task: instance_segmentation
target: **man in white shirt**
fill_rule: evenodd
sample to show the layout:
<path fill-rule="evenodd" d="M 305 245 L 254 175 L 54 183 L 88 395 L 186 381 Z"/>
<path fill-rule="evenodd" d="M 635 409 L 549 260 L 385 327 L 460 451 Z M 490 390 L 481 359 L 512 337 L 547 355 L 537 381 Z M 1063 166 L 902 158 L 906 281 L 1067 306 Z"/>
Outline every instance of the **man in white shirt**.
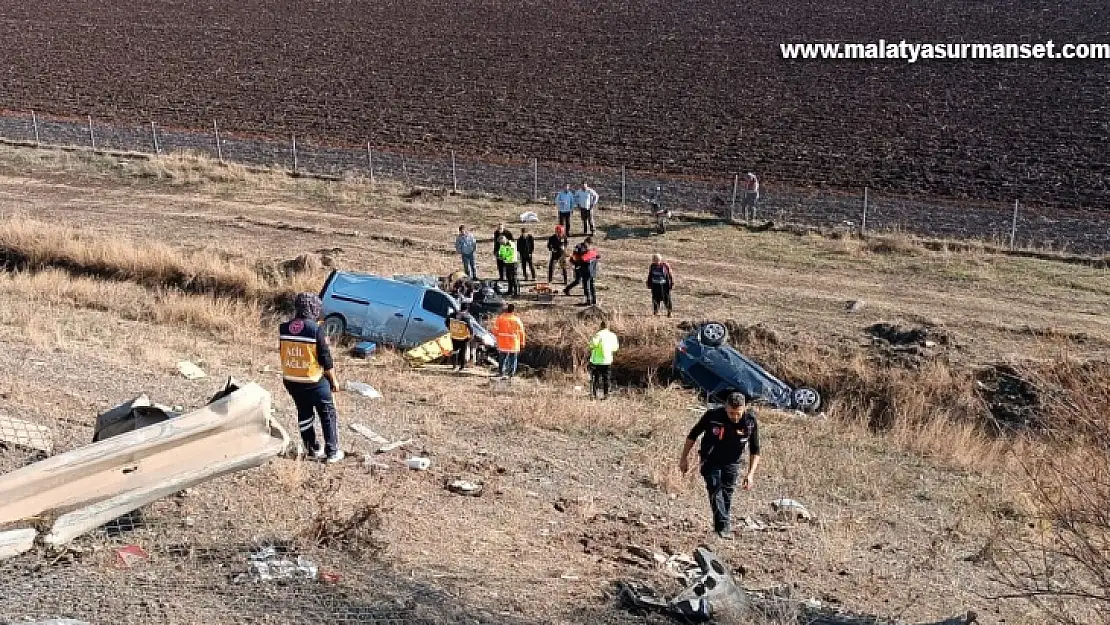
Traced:
<path fill-rule="evenodd" d="M 597 204 L 599 199 L 598 193 L 591 188 L 586 182 L 583 182 L 581 188 L 575 195 L 577 205 L 580 211 L 584 232 L 591 235 L 595 233 L 595 226 L 593 216 L 593 211 Z"/>
<path fill-rule="evenodd" d="M 571 217 L 576 201 L 575 193 L 571 189 L 571 185 L 567 184 L 564 190 L 559 192 L 556 197 L 556 201 L 558 212 L 559 224 L 564 227 L 565 235 L 569 237 L 571 234 Z"/>
<path fill-rule="evenodd" d="M 743 189 L 744 193 L 742 201 L 742 208 L 746 216 L 749 215 L 753 218 L 755 217 L 756 206 L 759 198 L 759 183 L 758 179 L 754 173 L 749 172 L 746 175 L 743 185 Z"/>

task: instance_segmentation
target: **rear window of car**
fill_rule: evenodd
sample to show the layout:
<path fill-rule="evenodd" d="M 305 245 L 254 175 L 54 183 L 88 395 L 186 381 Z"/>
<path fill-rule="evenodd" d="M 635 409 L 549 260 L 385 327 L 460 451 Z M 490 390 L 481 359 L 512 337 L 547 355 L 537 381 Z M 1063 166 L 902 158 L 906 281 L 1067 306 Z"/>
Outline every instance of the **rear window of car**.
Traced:
<path fill-rule="evenodd" d="M 437 291 L 429 290 L 424 293 L 422 304 L 423 309 L 445 318 L 449 315 L 454 308 L 454 306 L 450 299 L 444 294 Z"/>

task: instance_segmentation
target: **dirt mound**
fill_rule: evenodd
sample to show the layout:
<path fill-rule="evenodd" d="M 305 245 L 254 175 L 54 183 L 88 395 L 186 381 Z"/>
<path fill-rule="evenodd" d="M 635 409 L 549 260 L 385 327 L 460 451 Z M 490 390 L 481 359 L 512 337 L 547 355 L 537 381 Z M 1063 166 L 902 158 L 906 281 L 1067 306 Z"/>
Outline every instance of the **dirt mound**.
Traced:
<path fill-rule="evenodd" d="M 1040 429 L 1045 425 L 1043 408 L 1040 394 L 1034 384 L 1025 378 L 1011 365 L 995 365 L 986 367 L 976 374 L 976 384 L 979 394 L 986 403 L 991 415 L 999 429 L 1005 431 L 1013 431 L 1027 429 Z"/>

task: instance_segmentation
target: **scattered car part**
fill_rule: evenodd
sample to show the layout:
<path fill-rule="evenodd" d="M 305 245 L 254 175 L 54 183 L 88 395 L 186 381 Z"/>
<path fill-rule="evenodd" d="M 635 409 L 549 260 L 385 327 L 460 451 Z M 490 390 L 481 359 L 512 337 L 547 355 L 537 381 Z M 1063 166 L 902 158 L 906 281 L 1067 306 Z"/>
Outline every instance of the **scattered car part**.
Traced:
<path fill-rule="evenodd" d="M 39 451 L 49 454 L 53 451 L 53 434 L 51 429 L 45 426 L 39 425 L 20 419 L 0 415 L 0 444 L 10 444 L 30 450 Z"/>
<path fill-rule="evenodd" d="M 449 491 L 460 495 L 478 497 L 482 495 L 484 488 L 482 484 L 460 479 L 456 479 L 448 482 L 446 487 Z"/>
<path fill-rule="evenodd" d="M 180 414 L 168 410 L 161 406 L 154 406 L 147 395 L 143 394 L 131 400 L 118 405 L 98 416 L 96 422 L 93 439 L 94 443 L 145 427 L 161 423 Z"/>

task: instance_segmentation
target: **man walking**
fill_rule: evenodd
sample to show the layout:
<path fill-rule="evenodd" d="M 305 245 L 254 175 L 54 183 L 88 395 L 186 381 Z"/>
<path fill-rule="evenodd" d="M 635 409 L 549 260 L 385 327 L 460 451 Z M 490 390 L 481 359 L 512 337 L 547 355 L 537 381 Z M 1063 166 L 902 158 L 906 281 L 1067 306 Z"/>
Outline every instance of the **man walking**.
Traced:
<path fill-rule="evenodd" d="M 583 282 L 584 265 L 582 258 L 588 249 L 585 240 L 576 245 L 569 259 L 575 280 L 566 286 L 563 290 L 564 295 L 569 296 L 572 289 L 579 284 Z"/>
<path fill-rule="evenodd" d="M 467 229 L 465 225 L 459 225 L 459 233 L 455 242 L 455 249 L 459 253 L 462 260 L 463 270 L 472 280 L 477 280 L 477 273 L 475 256 L 477 247 L 476 239 Z"/>
<path fill-rule="evenodd" d="M 525 332 L 523 324 L 515 312 L 515 305 L 510 303 L 505 306 L 504 312 L 495 319 L 492 328 L 494 334 L 496 338 L 498 353 L 498 373 L 501 378 L 511 380 L 515 375 L 518 366 L 519 354 L 525 343 Z"/>
<path fill-rule="evenodd" d="M 756 207 L 759 197 L 759 181 L 754 173 L 750 172 L 746 174 L 743 186 L 744 193 L 742 201 L 742 208 L 746 216 L 750 215 L 751 219 L 755 217 Z"/>
<path fill-rule="evenodd" d="M 700 457 L 700 472 L 705 482 L 714 521 L 714 529 L 721 539 L 732 539 L 731 524 L 731 503 L 740 469 L 740 463 L 745 447 L 749 450 L 748 468 L 742 482 L 742 489 L 750 490 L 754 482 L 754 474 L 760 463 L 760 448 L 757 421 L 753 410 L 744 411 L 745 399 L 742 394 L 733 392 L 728 396 L 724 406 L 707 411 L 693 427 L 686 438 L 679 462 L 679 470 L 685 474 L 689 469 L 688 454 L 697 440 L 701 436 Z"/>
<path fill-rule="evenodd" d="M 460 372 L 464 370 L 467 360 L 467 352 L 469 344 L 475 333 L 476 321 L 469 311 L 469 304 L 465 302 L 460 304 L 460 309 L 451 313 L 446 319 L 446 323 L 452 343 L 452 369 Z"/>
<path fill-rule="evenodd" d="M 504 268 L 504 272 L 507 283 L 507 294 L 510 296 L 519 296 L 520 292 L 517 277 L 517 265 L 519 261 L 519 255 L 516 248 L 511 239 L 502 236 L 499 242 L 498 257 Z"/>
<path fill-rule="evenodd" d="M 333 392 L 338 386 L 334 371 L 334 363 L 326 336 L 317 322 L 321 313 L 321 301 L 314 293 L 298 293 L 294 300 L 295 311 L 292 319 L 279 327 L 279 347 L 284 385 L 296 405 L 299 430 L 307 452 L 316 459 L 334 463 L 343 459 L 344 453 L 338 446 L 338 427 Z M 314 425 L 318 415 L 324 439 L 322 447 L 318 442 Z"/>
<path fill-rule="evenodd" d="M 575 193 L 571 189 L 571 185 L 567 184 L 564 190 L 558 193 L 556 197 L 556 201 L 558 213 L 559 224 L 563 226 L 567 237 L 571 235 L 571 217 L 576 201 Z"/>
<path fill-rule="evenodd" d="M 561 269 L 564 285 L 568 284 L 567 265 L 567 257 L 569 250 L 569 241 L 565 234 L 565 230 L 563 225 L 556 225 L 554 234 L 549 237 L 547 243 L 547 248 L 550 253 L 550 259 L 548 265 L 548 284 L 553 281 L 555 267 L 558 265 Z"/>
<path fill-rule="evenodd" d="M 510 230 L 506 228 L 504 223 L 500 223 L 495 231 L 493 236 L 494 248 L 494 256 L 497 262 L 498 270 L 498 277 L 499 281 L 506 281 L 505 267 L 503 262 L 500 257 L 501 238 L 504 238 L 511 241 L 513 237 Z"/>
<path fill-rule="evenodd" d="M 602 399 L 607 399 L 610 391 L 611 367 L 615 354 L 619 348 L 619 341 L 616 335 L 608 329 L 608 321 L 602 320 L 599 331 L 592 337 L 589 344 L 590 352 L 591 396 L 596 399 L 599 389 L 602 393 Z"/>
<path fill-rule="evenodd" d="M 536 281 L 536 276 L 533 259 L 535 244 L 533 235 L 528 232 L 527 228 L 522 228 L 521 233 L 516 245 L 519 256 L 521 272 L 523 280 L 528 280 L 530 271 L 532 281 Z"/>
<path fill-rule="evenodd" d="M 597 204 L 600 196 L 586 182 L 582 182 L 581 188 L 576 194 L 576 203 L 579 209 L 583 225 L 583 230 L 585 234 L 594 235 L 595 229 L 593 211 Z"/>
<path fill-rule="evenodd" d="M 651 290 L 653 315 L 658 315 L 661 305 L 665 306 L 669 318 L 672 313 L 671 290 L 674 284 L 673 273 L 668 263 L 664 262 L 660 254 L 654 254 L 647 278 L 647 287 Z"/>

